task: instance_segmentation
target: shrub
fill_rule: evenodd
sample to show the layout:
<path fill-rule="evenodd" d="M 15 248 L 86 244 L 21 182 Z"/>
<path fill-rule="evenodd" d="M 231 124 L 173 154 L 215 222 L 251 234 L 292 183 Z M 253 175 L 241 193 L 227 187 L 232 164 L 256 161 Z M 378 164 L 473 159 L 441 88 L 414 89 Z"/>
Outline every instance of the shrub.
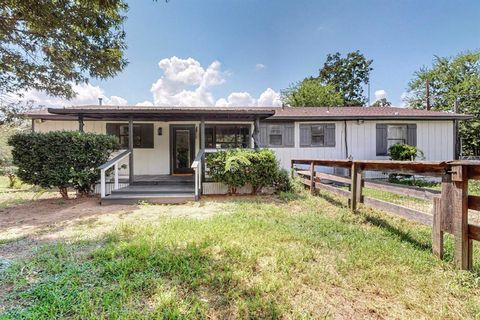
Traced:
<path fill-rule="evenodd" d="M 413 146 L 406 144 L 393 144 L 389 149 L 390 156 L 392 160 L 407 161 L 412 160 L 412 162 L 416 158 L 419 151 L 415 146 Z"/>
<path fill-rule="evenodd" d="M 252 185 L 252 194 L 255 194 L 265 187 L 270 186 L 283 189 L 289 188 L 290 184 L 288 173 L 281 173 L 277 160 L 273 151 L 267 149 L 257 150 L 246 150 L 238 149 L 236 150 L 221 151 L 207 155 L 207 165 L 210 171 L 210 175 L 214 181 L 223 183 L 227 185 L 229 190 L 229 194 L 235 194 L 238 188 L 248 184 Z"/>
<path fill-rule="evenodd" d="M 12 148 L 13 163 L 18 167 L 17 175 L 25 182 L 47 188 L 58 187 L 63 198 L 68 198 L 68 188 L 73 188 L 81 195 L 90 193 L 93 186 L 99 178 L 99 171 L 97 167 L 107 161 L 112 152 L 119 147 L 115 137 L 101 134 L 59 131 L 44 133 L 19 133 L 12 136 L 8 141 Z"/>
<path fill-rule="evenodd" d="M 235 194 L 238 188 L 244 186 L 247 182 L 245 171 L 245 166 L 250 164 L 249 160 L 241 153 L 237 151 L 229 150 L 228 151 L 224 151 L 208 154 L 207 159 L 207 165 L 210 171 L 209 174 L 214 181 L 223 183 L 228 186 L 228 194 Z"/>
<path fill-rule="evenodd" d="M 276 192 L 289 192 L 293 190 L 293 184 L 291 178 L 290 180 L 290 175 L 288 171 L 284 169 L 278 170 L 278 171 L 273 184 L 274 188 L 275 188 Z"/>

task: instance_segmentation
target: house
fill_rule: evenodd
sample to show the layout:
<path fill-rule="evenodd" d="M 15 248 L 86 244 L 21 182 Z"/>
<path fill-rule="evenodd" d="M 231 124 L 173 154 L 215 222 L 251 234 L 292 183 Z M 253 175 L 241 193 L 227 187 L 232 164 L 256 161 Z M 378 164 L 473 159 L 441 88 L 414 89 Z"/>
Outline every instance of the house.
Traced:
<path fill-rule="evenodd" d="M 180 194 L 190 196 L 225 192 L 223 186 L 206 182 L 202 163 L 203 153 L 228 148 L 249 148 L 266 147 L 275 151 L 282 167 L 289 169 L 291 159 L 342 159 L 349 158 L 367 160 L 388 159 L 388 146 L 397 143 L 406 143 L 417 146 L 423 153 L 426 160 L 451 160 L 457 158 L 459 146 L 456 135 L 458 121 L 471 119 L 468 115 L 401 108 L 383 107 L 337 107 L 295 108 L 291 107 L 275 108 L 253 107 L 166 107 L 110 106 L 93 105 L 50 109 L 28 113 L 34 131 L 41 132 L 56 130 L 76 130 L 111 134 L 117 136 L 123 148 L 128 150 L 107 164 L 117 168 L 111 194 L 107 189 L 107 178 L 102 180 L 102 199 L 119 200 L 123 189 L 131 199 L 146 198 L 152 195 L 171 194 L 163 198 L 173 199 Z M 127 168 L 123 170 L 121 164 L 128 164 Z M 125 187 L 120 189 L 123 180 Z M 121 178 L 128 177 L 128 182 Z"/>

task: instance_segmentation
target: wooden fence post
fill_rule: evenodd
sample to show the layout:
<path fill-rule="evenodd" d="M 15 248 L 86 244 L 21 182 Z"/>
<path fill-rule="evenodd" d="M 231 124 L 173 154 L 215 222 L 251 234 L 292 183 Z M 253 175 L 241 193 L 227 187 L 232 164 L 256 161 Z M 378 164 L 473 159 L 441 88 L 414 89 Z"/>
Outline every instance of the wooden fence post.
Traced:
<path fill-rule="evenodd" d="M 470 250 L 471 248 L 468 235 L 468 179 L 466 169 L 462 165 L 452 166 L 452 184 L 453 190 L 452 194 L 453 214 L 453 234 L 455 238 L 454 243 L 454 258 L 457 268 L 463 270 L 467 270 L 471 269 L 471 254 Z"/>
<path fill-rule="evenodd" d="M 365 181 L 364 180 L 364 175 L 362 170 L 357 169 L 357 190 L 356 195 L 357 199 L 357 203 L 363 203 L 364 201 L 363 193 L 363 189 Z"/>
<path fill-rule="evenodd" d="M 434 255 L 441 259 L 443 258 L 444 248 L 444 231 L 442 227 L 442 218 L 441 201 L 441 197 L 433 197 L 433 218 L 432 241 L 432 251 Z"/>
<path fill-rule="evenodd" d="M 312 161 L 310 165 L 310 191 L 313 196 L 315 193 L 315 175 L 314 162 Z"/>
<path fill-rule="evenodd" d="M 350 193 L 351 198 L 350 203 L 352 212 L 355 212 L 357 208 L 357 200 L 358 195 L 357 193 L 359 188 L 358 183 L 358 173 L 359 173 L 357 164 L 354 162 L 352 162 L 351 171 L 351 195 Z"/>

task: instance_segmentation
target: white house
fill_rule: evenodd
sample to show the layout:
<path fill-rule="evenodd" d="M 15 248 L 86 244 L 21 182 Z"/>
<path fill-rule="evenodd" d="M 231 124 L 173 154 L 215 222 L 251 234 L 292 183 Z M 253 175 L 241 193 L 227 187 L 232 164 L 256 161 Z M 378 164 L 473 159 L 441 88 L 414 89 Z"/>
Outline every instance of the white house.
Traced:
<path fill-rule="evenodd" d="M 275 151 L 282 167 L 289 170 L 292 159 L 345 159 L 349 157 L 363 160 L 388 159 L 387 151 L 389 146 L 396 143 L 406 143 L 417 146 L 423 153 L 426 160 L 451 160 L 456 158 L 458 147 L 456 131 L 457 121 L 471 119 L 468 115 L 401 108 L 381 107 L 317 107 L 313 108 L 205 107 L 174 107 L 98 106 L 79 106 L 60 109 L 56 108 L 28 113 L 34 131 L 41 132 L 56 130 L 76 130 L 116 135 L 125 149 L 129 150 L 128 159 L 113 159 L 120 163 L 128 163 L 128 169 L 119 169 L 118 176 L 129 176 L 130 188 L 147 184 L 157 186 L 160 193 L 162 184 L 174 190 L 172 182 L 193 185 L 192 173 L 197 171 L 198 181 L 194 192 L 217 193 L 223 191 L 204 182 L 204 174 L 196 166 L 204 151 L 209 152 L 217 149 L 267 147 Z M 116 191 L 109 196 L 105 192 L 105 198 L 115 199 Z"/>

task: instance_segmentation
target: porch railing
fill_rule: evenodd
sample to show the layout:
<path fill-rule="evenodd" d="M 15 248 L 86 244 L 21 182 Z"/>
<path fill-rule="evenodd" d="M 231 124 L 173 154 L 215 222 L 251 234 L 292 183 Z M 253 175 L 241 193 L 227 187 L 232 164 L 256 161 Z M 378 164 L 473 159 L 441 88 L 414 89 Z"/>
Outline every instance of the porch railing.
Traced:
<path fill-rule="evenodd" d="M 131 154 L 131 150 L 125 150 L 110 160 L 98 167 L 100 170 L 100 193 L 102 199 L 106 196 L 106 171 L 114 165 L 114 186 L 112 190 L 115 190 L 119 188 L 119 163 Z"/>
<path fill-rule="evenodd" d="M 205 150 L 201 149 L 197 154 L 191 166 L 194 170 L 195 184 L 195 200 L 198 200 L 200 197 L 202 182 L 202 171 L 204 167 L 203 163 L 204 163 L 203 159 L 204 159 Z"/>

